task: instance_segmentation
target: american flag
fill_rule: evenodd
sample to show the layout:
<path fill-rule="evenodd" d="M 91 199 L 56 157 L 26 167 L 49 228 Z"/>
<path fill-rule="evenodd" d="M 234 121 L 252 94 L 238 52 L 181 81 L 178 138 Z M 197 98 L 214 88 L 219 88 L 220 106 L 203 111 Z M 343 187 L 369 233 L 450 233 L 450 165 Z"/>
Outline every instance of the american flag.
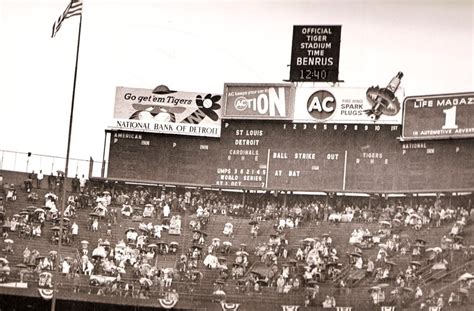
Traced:
<path fill-rule="evenodd" d="M 54 22 L 52 32 L 52 38 L 54 37 L 59 30 L 65 18 L 66 19 L 75 16 L 81 15 L 82 13 L 82 0 L 71 0 L 64 12 L 60 15 L 58 19 Z"/>

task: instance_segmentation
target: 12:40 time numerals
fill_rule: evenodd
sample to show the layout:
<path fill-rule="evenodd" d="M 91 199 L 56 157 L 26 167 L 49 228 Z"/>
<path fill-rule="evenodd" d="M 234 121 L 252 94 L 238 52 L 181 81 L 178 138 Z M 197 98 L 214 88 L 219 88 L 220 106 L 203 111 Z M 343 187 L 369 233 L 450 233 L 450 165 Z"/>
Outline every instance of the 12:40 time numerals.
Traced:
<path fill-rule="evenodd" d="M 303 80 L 326 80 L 328 77 L 328 73 L 326 70 L 310 69 L 301 69 L 299 70 L 300 74 L 300 79 Z"/>

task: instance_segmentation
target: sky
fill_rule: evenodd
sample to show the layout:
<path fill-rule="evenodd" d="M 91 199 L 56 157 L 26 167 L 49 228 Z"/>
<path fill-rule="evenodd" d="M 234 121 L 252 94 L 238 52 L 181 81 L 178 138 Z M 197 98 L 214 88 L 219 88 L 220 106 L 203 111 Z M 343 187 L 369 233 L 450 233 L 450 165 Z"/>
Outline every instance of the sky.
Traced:
<path fill-rule="evenodd" d="M 116 86 L 152 89 L 161 83 L 178 91 L 222 93 L 226 82 L 255 83 L 279 83 L 289 77 L 293 25 L 342 25 L 339 68 L 340 87 L 366 87 L 385 84 L 399 71 L 405 73 L 401 83 L 406 96 L 474 91 L 474 1 L 424 1 L 418 0 L 406 1 L 280 0 L 223 0 L 83 0 L 83 15 L 80 42 L 70 156 L 80 159 L 102 160 L 104 145 L 104 131 L 112 121 Z M 68 0 L 0 0 L 0 150 L 14 151 L 65 157 L 71 106 L 79 23 L 79 16 L 65 20 L 56 37 L 50 38 L 53 23 L 67 6 Z"/>

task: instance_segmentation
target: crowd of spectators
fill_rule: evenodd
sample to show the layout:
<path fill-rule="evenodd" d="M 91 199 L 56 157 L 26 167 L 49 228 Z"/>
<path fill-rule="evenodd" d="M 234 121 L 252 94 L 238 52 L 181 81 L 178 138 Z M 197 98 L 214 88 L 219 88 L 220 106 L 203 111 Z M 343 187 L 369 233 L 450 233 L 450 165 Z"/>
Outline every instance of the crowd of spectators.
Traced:
<path fill-rule="evenodd" d="M 466 205 L 452 206 L 439 198 L 431 199 L 391 199 L 379 197 L 312 197 L 287 194 L 228 192 L 213 190 L 124 185 L 102 181 L 94 183 L 76 176 L 71 183 L 72 191 L 68 193 L 63 216 L 58 206 L 65 177 L 59 173 L 53 180 L 48 178 L 45 197 L 37 195 L 45 177 L 39 174 L 30 175 L 23 188 L 33 206 L 5 218 L 3 234 L 6 255 L 13 250 L 7 241 L 17 233 L 20 239 L 42 239 L 45 224 L 51 223 L 51 244 L 78 245 L 78 256 L 61 257 L 53 250 L 46 255 L 26 247 L 23 252 L 23 264 L 38 275 L 43 286 L 52 286 L 47 274 L 59 267 L 59 271 L 74 282 L 74 291 L 81 291 L 78 275 L 88 276 L 90 285 L 98 295 L 113 295 L 149 298 L 152 293 L 166 294 L 173 293 L 175 280 L 185 284 L 191 292 L 202 279 L 206 270 L 216 270 L 218 278 L 214 280 L 213 297 L 224 302 L 228 283 L 236 284 L 236 289 L 242 293 L 260 293 L 264 287 L 282 295 L 301 291 L 305 293 L 304 305 L 337 306 L 334 295 L 320 296 L 319 283 L 332 282 L 339 293 L 349 291 L 364 278 L 373 284 L 367 298 L 374 304 L 388 302 L 397 304 L 408 298 L 419 299 L 423 297 L 421 270 L 425 260 L 432 267 L 448 266 L 447 249 L 459 250 L 469 259 L 473 251 L 464 245 L 462 236 L 464 228 L 474 217 L 472 209 Z M 337 225 L 344 222 L 355 222 L 361 225 L 352 232 L 347 244 L 353 247 L 353 253 L 342 254 L 329 233 L 321 233 L 316 236 L 301 236 L 301 241 L 290 243 L 286 235 L 293 230 L 304 227 L 317 226 L 321 221 Z M 422 231 L 442 226 L 448 223 L 452 224 L 450 230 L 437 247 L 426 248 L 426 242 L 403 234 L 404 230 Z M 260 241 L 250 250 L 247 244 L 233 245 L 234 231 L 233 219 L 248 220 L 249 228 L 248 237 Z M 228 219 L 222 231 L 227 240 L 208 236 L 206 232 L 211 218 L 222 215 Z M 184 230 L 192 230 L 192 245 L 185 249 L 177 242 L 160 242 L 165 231 L 167 237 L 181 235 Z M 107 233 L 96 241 L 81 240 L 81 230 Z M 124 218 L 132 220 L 137 226 L 126 229 L 123 236 L 113 240 Z M 409 256 L 411 260 L 405 270 L 399 267 L 390 259 L 397 256 Z M 75 217 L 85 209 L 88 215 L 87 228 L 80 228 Z M 14 201 L 17 188 L 11 185 L 5 188 L 7 201 Z M 174 255 L 175 260 L 164 265 L 162 260 L 165 255 Z M 378 249 L 375 255 L 365 256 L 364 249 Z M 261 228 L 264 223 L 272 224 L 271 231 L 262 232 Z M 377 230 L 369 230 L 365 223 L 378 224 Z M 394 289 L 385 295 L 385 284 L 389 284 Z M 182 223 L 183 219 L 190 219 L 189 223 Z"/>

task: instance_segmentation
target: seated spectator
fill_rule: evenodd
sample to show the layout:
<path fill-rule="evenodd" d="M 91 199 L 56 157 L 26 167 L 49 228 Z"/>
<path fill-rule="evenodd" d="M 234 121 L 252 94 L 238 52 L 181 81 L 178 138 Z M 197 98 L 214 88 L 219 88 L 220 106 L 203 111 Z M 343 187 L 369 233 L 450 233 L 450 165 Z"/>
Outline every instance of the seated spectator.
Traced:
<path fill-rule="evenodd" d="M 139 235 L 136 240 L 136 244 L 137 248 L 142 249 L 143 249 L 145 244 L 146 244 L 147 237 L 144 235 Z"/>
<path fill-rule="evenodd" d="M 287 294 L 291 291 L 292 287 L 293 287 L 292 282 L 287 282 L 283 287 L 283 293 Z"/>
<path fill-rule="evenodd" d="M 15 217 L 14 216 L 10 222 L 10 231 L 14 232 L 16 231 L 19 224 L 19 222 L 17 218 Z"/>
<path fill-rule="evenodd" d="M 14 189 L 14 185 L 12 183 L 8 189 L 7 188 L 6 201 L 16 201 L 16 189 Z"/>
<path fill-rule="evenodd" d="M 127 204 L 123 204 L 121 211 L 121 213 L 123 216 L 130 217 L 133 213 L 133 209 L 131 205 Z"/>
<path fill-rule="evenodd" d="M 38 225 L 33 227 L 32 236 L 38 238 L 40 238 L 42 234 L 42 232 L 41 225 Z"/>
<path fill-rule="evenodd" d="M 204 260 L 203 264 L 209 269 L 215 269 L 217 268 L 219 264 L 218 259 L 214 254 L 210 253 L 209 253 Z"/>
<path fill-rule="evenodd" d="M 30 203 L 36 204 L 38 199 L 39 199 L 39 195 L 37 193 L 33 192 L 32 192 L 28 194 L 27 201 L 32 202 Z"/>
<path fill-rule="evenodd" d="M 357 269 L 361 270 L 363 267 L 363 262 L 362 257 L 357 257 L 357 258 L 354 265 L 356 269 Z"/>
<path fill-rule="evenodd" d="M 328 295 L 327 295 L 325 299 L 322 304 L 322 307 L 325 308 L 332 308 L 336 307 L 335 298 Z"/>
<path fill-rule="evenodd" d="M 153 216 L 154 212 L 154 206 L 151 204 L 146 204 L 143 211 L 143 217 L 151 218 Z"/>
<path fill-rule="evenodd" d="M 64 211 L 64 216 L 67 217 L 73 217 L 75 214 L 75 207 L 73 205 L 69 204 Z"/>
<path fill-rule="evenodd" d="M 172 216 L 169 225 L 169 229 L 168 233 L 171 235 L 181 235 L 181 216 L 179 215 L 174 215 L 176 216 Z"/>
<path fill-rule="evenodd" d="M 233 224 L 229 222 L 224 225 L 223 233 L 225 236 L 229 236 L 233 234 Z"/>
<path fill-rule="evenodd" d="M 126 233 L 127 242 L 130 243 L 135 243 L 138 236 L 138 233 L 134 230 L 128 230 Z"/>

